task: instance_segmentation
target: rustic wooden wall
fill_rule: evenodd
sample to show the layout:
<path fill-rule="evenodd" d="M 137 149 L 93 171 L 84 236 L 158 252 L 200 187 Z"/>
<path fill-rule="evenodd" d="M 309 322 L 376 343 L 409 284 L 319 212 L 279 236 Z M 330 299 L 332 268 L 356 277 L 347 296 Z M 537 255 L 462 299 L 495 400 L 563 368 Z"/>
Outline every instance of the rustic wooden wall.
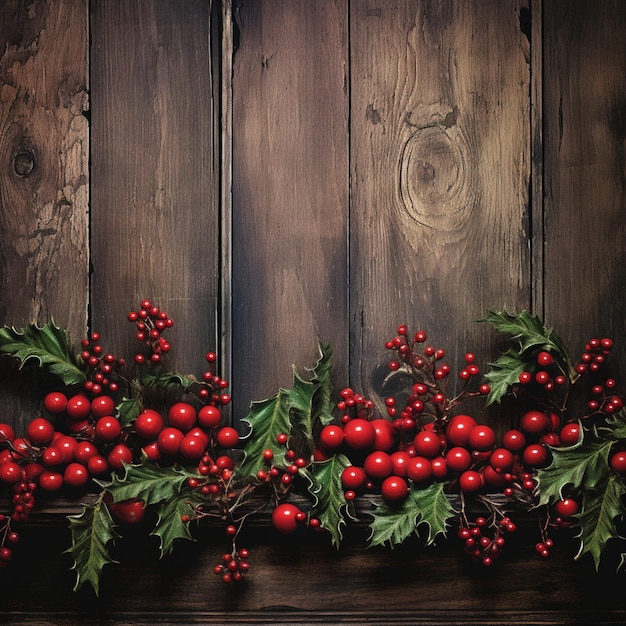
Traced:
<path fill-rule="evenodd" d="M 290 383 L 292 363 L 301 369 L 314 363 L 317 337 L 334 345 L 338 384 L 350 384 L 376 396 L 385 371 L 384 342 L 400 322 L 424 327 L 455 363 L 466 349 L 491 359 L 499 347 L 486 326 L 474 323 L 486 307 L 529 308 L 544 316 L 576 352 L 595 333 L 616 338 L 615 371 L 626 371 L 625 237 L 626 5 L 619 0 L 241 0 L 233 5 L 233 22 L 221 23 L 221 3 L 204 0 L 4 0 L 0 14 L 0 321 L 11 325 L 52 316 L 78 339 L 89 326 L 102 332 L 115 352 L 126 353 L 131 343 L 122 320 L 144 295 L 153 298 L 174 317 L 175 366 L 199 373 L 206 350 L 229 346 L 222 359 L 233 381 L 235 420 L 249 405 Z M 329 621 L 353 623 L 572 623 L 624 621 L 623 578 L 592 574 L 587 562 L 572 566 L 565 546 L 548 565 L 522 544 L 492 572 L 475 572 L 454 547 L 424 554 L 412 546 L 394 553 L 364 552 L 359 534 L 342 556 L 314 542 L 276 544 L 263 527 L 248 537 L 256 555 L 249 583 L 234 592 L 218 584 L 210 572 L 220 540 L 182 548 L 174 558 L 159 564 L 131 539 L 124 564 L 106 575 L 101 599 L 72 593 L 67 561 L 56 557 L 68 539 L 61 516 L 40 517 L 23 543 L 32 547 L 12 569 L 1 572 L 0 614 L 12 623 L 75 623 L 80 617 L 118 623 Z M 7 419 L 22 427 L 34 408 L 14 371 L 4 365 L 0 392 Z"/>

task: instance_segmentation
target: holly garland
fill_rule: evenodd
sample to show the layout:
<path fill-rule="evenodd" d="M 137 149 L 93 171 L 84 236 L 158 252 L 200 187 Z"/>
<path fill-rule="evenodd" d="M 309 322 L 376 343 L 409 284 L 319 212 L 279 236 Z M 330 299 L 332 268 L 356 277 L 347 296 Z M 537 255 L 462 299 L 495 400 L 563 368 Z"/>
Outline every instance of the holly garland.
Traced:
<path fill-rule="evenodd" d="M 332 347 L 320 343 L 318 362 L 304 377 L 294 372 L 292 386 L 263 401 L 253 403 L 237 429 L 227 423 L 222 411 L 230 402 L 227 382 L 216 372 L 217 354 L 207 353 L 207 370 L 198 378 L 168 372 L 165 361 L 171 346 L 164 336 L 174 321 L 148 299 L 128 315 L 140 347 L 130 364 L 105 351 L 98 332 L 89 334 L 76 354 L 67 332 L 53 324 L 0 329 L 0 353 L 17 360 L 25 376 L 38 367 L 49 373 L 54 388 L 43 393 L 41 412 L 19 437 L 8 423 L 0 423 L 0 503 L 8 509 L 0 518 L 0 567 L 9 565 L 20 528 L 38 504 L 60 496 L 88 500 L 80 513 L 68 516 L 77 589 L 90 585 L 97 595 L 104 568 L 115 563 L 113 548 L 129 524 L 148 524 L 161 558 L 171 554 L 179 540 L 194 540 L 193 526 L 207 522 L 224 533 L 229 549 L 213 568 L 224 582 L 240 582 L 250 569 L 250 550 L 239 545 L 240 532 L 249 519 L 265 511 L 277 533 L 289 534 L 303 526 L 328 535 L 330 547 L 340 549 L 347 525 L 357 522 L 368 527 L 368 545 L 394 547 L 417 535 L 426 546 L 452 537 L 472 559 L 488 567 L 499 557 L 516 525 L 514 516 L 534 514 L 539 520 L 536 552 L 547 557 L 560 530 L 573 528 L 579 547 L 575 559 L 588 553 L 597 569 L 608 551 L 620 553 L 625 546 L 619 530 L 626 512 L 626 414 L 614 380 L 601 373 L 613 344 L 608 338 L 590 340 L 575 363 L 555 333 L 529 312 L 488 311 L 484 321 L 511 338 L 509 347 L 483 375 L 472 352 L 465 354 L 456 385 L 444 349 L 429 344 L 424 330 L 411 334 L 403 324 L 384 346 L 391 354 L 388 377 L 403 380 L 402 389 L 384 398 L 384 410 L 349 387 L 333 395 Z M 494 430 L 476 416 L 476 399 L 496 407 L 506 398 L 508 419 L 514 412 L 517 423 L 498 439 Z M 463 406 L 471 399 L 472 414 Z M 622 569 L 625 551 L 616 568 Z"/>

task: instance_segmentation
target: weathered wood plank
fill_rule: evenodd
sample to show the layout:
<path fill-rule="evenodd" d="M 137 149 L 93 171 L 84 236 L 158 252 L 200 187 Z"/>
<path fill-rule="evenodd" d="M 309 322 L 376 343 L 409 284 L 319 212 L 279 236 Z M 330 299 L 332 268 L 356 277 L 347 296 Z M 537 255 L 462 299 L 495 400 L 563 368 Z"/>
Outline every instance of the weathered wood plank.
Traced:
<path fill-rule="evenodd" d="M 135 349 L 132 328 L 123 324 L 128 311 L 137 307 L 142 297 L 149 297 L 176 320 L 169 335 L 173 348 L 169 366 L 198 375 L 206 368 L 204 354 L 218 346 L 217 321 L 219 282 L 219 176 L 219 143 L 214 143 L 213 92 L 210 52 L 210 3 L 200 0 L 178 3 L 130 0 L 113 2 L 97 1 L 92 3 L 91 23 L 92 43 L 92 138 L 97 147 L 92 156 L 92 326 L 103 334 L 104 341 L 117 353 L 133 355 Z"/>
<path fill-rule="evenodd" d="M 246 410 L 250 401 L 273 395 L 280 386 L 291 386 L 292 363 L 301 369 L 312 366 L 317 358 L 316 338 L 333 344 L 339 369 L 338 378 L 345 380 L 347 309 L 347 268 L 346 231 L 348 204 L 348 101 L 346 89 L 347 40 L 347 4 L 340 0 L 314 2 L 285 0 L 278 2 L 242 2 L 238 15 L 241 43 L 234 60 L 233 205 L 233 375 L 236 414 Z"/>
<path fill-rule="evenodd" d="M 30 3 L 9 0 L 0 4 L 0 323 L 21 326 L 34 321 L 47 322 L 52 316 L 58 324 L 69 329 L 77 342 L 86 331 L 89 269 L 88 230 L 89 169 L 88 88 L 88 28 L 87 1 L 39 0 Z M 20 433 L 36 407 L 25 394 L 33 391 L 14 375 L 13 368 L 3 361 L 1 372 L 3 420 L 12 422 Z"/>
<path fill-rule="evenodd" d="M 87 71 L 88 41 L 87 2 L 39 0 L 33 3 L 10 1 L 2 3 L 0 18 L 0 281 L 0 318 L 3 322 L 19 324 L 35 320 L 46 321 L 52 314 L 58 323 L 80 335 L 85 332 L 88 276 L 88 159 L 89 155 Z"/>
<path fill-rule="evenodd" d="M 626 24 L 626 4 L 617 0 L 592 3 L 578 1 L 545 3 L 544 24 L 545 232 L 545 269 L 544 284 L 547 319 L 574 350 L 582 350 L 586 342 L 593 336 L 610 336 L 617 340 L 612 362 L 617 372 L 626 370 L 626 350 L 623 339 L 626 334 L 626 229 L 624 225 L 626 206 L 624 151 L 626 132 L 626 41 L 623 35 Z"/>
<path fill-rule="evenodd" d="M 198 533 L 199 543 L 182 542 L 172 557 L 157 562 L 155 544 L 132 532 L 122 543 L 122 563 L 105 571 L 99 599 L 85 588 L 78 593 L 71 592 L 73 574 L 68 571 L 69 558 L 58 558 L 58 548 L 66 538 L 67 531 L 56 523 L 43 532 L 42 527 L 31 527 L 20 542 L 32 549 L 31 560 L 16 560 L 11 569 L 0 570 L 4 592 L 0 599 L 0 618 L 10 612 L 12 623 L 19 623 L 21 615 L 32 619 L 48 613 L 49 623 L 67 623 L 78 616 L 97 617 L 98 623 L 158 623 L 172 621 L 188 623 L 371 623 L 455 623 L 488 624 L 619 623 L 625 613 L 622 578 L 593 573 L 588 561 L 572 563 L 572 547 L 565 538 L 556 547 L 549 560 L 541 559 L 530 545 L 518 543 L 514 536 L 501 560 L 492 569 L 474 566 L 453 541 L 448 547 L 426 550 L 411 542 L 401 550 L 365 549 L 360 539 L 349 541 L 339 554 L 329 546 L 324 536 L 299 535 L 279 538 L 269 529 L 258 529 L 242 538 L 251 552 L 251 570 L 241 585 L 224 585 L 212 570 L 225 548 L 222 533 L 204 529 Z"/>
<path fill-rule="evenodd" d="M 382 347 L 385 340 L 393 337 L 397 323 L 407 323 L 414 331 L 423 326 L 434 343 L 448 350 L 447 359 L 453 368 L 462 362 L 463 352 L 470 349 L 482 358 L 494 354 L 488 330 L 472 321 L 483 317 L 486 307 L 518 310 L 529 306 L 530 286 L 528 239 L 530 86 L 528 37 L 520 23 L 520 13 L 529 9 L 524 1 L 437 2 L 368 1 L 351 3 L 351 153 L 352 157 L 351 264 L 352 382 L 372 394 L 387 371 Z"/>

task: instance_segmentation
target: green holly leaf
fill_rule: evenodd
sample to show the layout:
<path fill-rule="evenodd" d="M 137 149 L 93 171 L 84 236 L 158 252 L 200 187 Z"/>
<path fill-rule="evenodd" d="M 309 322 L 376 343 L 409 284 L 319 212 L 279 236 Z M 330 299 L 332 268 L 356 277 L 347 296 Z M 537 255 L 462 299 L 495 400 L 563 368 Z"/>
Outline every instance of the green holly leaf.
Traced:
<path fill-rule="evenodd" d="M 446 533 L 448 521 L 454 514 L 454 510 L 444 492 L 444 483 L 433 483 L 424 489 L 411 488 L 405 501 L 400 506 L 393 506 L 386 504 L 378 506 L 374 511 L 374 520 L 371 524 L 370 546 L 389 544 L 392 548 L 402 543 L 413 533 L 417 534 L 418 529 L 422 524 L 427 527 L 426 545 L 432 544 L 438 535 Z"/>
<path fill-rule="evenodd" d="M 491 364 L 491 370 L 484 376 L 490 385 L 491 390 L 487 398 L 487 405 L 500 401 L 513 384 L 517 383 L 521 372 L 536 367 L 535 359 L 538 352 L 543 350 L 548 351 L 559 359 L 562 365 L 569 373 L 571 379 L 575 374 L 566 349 L 562 342 L 549 327 L 545 326 L 539 317 L 533 315 L 525 310 L 517 314 L 510 314 L 505 311 L 494 311 L 488 310 L 485 318 L 481 321 L 490 323 L 500 332 L 512 335 L 514 345 L 504 354 Z"/>
<path fill-rule="evenodd" d="M 117 407 L 117 412 L 121 425 L 125 427 L 131 424 L 137 417 L 140 413 L 142 408 L 142 403 L 140 395 L 130 398 L 124 397 Z"/>
<path fill-rule="evenodd" d="M 293 385 L 290 389 L 280 389 L 278 393 L 272 397 L 262 401 L 252 403 L 249 414 L 242 421 L 250 425 L 251 431 L 246 440 L 244 448 L 244 457 L 237 470 L 238 478 L 255 477 L 258 471 L 266 466 L 263 455 L 264 450 L 271 449 L 274 453 L 274 464 L 280 464 L 285 451 L 284 446 L 277 442 L 277 436 L 284 433 L 289 435 L 293 432 L 307 441 L 312 441 L 311 413 L 313 396 L 317 388 L 316 384 L 304 380 L 294 372 Z"/>
<path fill-rule="evenodd" d="M 0 351 L 19 360 L 21 369 L 28 361 L 35 361 L 39 367 L 47 369 L 50 373 L 56 376 L 67 386 L 86 381 L 86 376 L 76 355 L 72 352 L 69 335 L 66 331 L 58 327 L 51 321 L 40 327 L 35 324 L 31 324 L 21 329 L 6 327 L 0 328 Z"/>
<path fill-rule="evenodd" d="M 338 549 L 343 538 L 342 528 L 346 525 L 346 515 L 348 515 L 348 504 L 344 496 L 344 491 L 341 479 L 341 475 L 344 469 L 352 464 L 344 454 L 338 454 L 325 461 L 316 463 L 311 466 L 311 473 L 313 480 L 311 492 L 315 499 L 311 514 L 319 519 L 323 528 L 330 532 L 332 545 Z"/>
<path fill-rule="evenodd" d="M 490 364 L 491 368 L 485 375 L 485 379 L 490 387 L 490 391 L 487 397 L 486 405 L 488 406 L 495 402 L 499 402 L 503 396 L 509 392 L 511 386 L 519 382 L 519 376 L 527 367 L 527 361 L 523 359 L 514 350 L 510 350 L 501 356 L 495 362 Z"/>
<path fill-rule="evenodd" d="M 158 517 L 156 525 L 151 534 L 159 538 L 160 559 L 173 551 L 175 540 L 179 539 L 195 541 L 190 532 L 189 524 L 182 521 L 182 516 L 186 514 L 190 514 L 194 507 L 201 503 L 200 501 L 192 502 L 190 498 L 177 498 L 161 501 L 157 509 Z"/>
<path fill-rule="evenodd" d="M 156 504 L 166 500 L 177 499 L 188 478 L 196 475 L 178 466 L 163 467 L 150 463 L 145 463 L 137 466 L 127 465 L 122 476 L 114 474 L 111 482 L 102 485 L 112 494 L 114 503 L 134 498 L 143 500 L 146 506 Z"/>
<path fill-rule="evenodd" d="M 611 439 L 597 439 L 589 434 L 579 443 L 567 448 L 552 448 L 552 462 L 547 468 L 539 470 L 537 478 L 539 483 L 539 505 L 547 504 L 563 498 L 565 486 L 571 485 L 577 491 L 597 490 L 602 485 L 607 483 L 610 471 L 609 466 L 609 454 L 614 443 Z"/>
<path fill-rule="evenodd" d="M 316 365 L 313 371 L 313 380 L 319 384 L 314 397 L 312 420 L 313 428 L 317 422 L 323 426 L 332 422 L 334 418 L 333 413 L 333 387 L 331 379 L 333 370 L 333 353 L 330 345 L 326 345 L 319 343 L 320 356 Z"/>
<path fill-rule="evenodd" d="M 161 371 L 157 368 L 144 368 L 140 377 L 140 383 L 147 387 L 155 387 L 165 389 L 173 385 L 180 386 L 184 392 L 193 386 L 197 381 L 192 377 L 175 373 Z"/>
<path fill-rule="evenodd" d="M 582 492 L 582 504 L 581 511 L 577 517 L 580 523 L 580 548 L 576 558 L 588 553 L 592 556 L 596 569 L 598 569 L 602 554 L 609 540 L 619 537 L 614 522 L 616 517 L 624 514 L 623 497 L 626 493 L 626 488 L 622 480 L 614 474 L 611 474 L 603 488 L 598 490 L 586 490 Z"/>
<path fill-rule="evenodd" d="M 90 584 L 94 590 L 95 594 L 99 595 L 99 583 L 102 571 L 105 565 L 118 562 L 111 558 L 108 548 L 108 544 L 120 536 L 115 530 L 113 521 L 108 508 L 101 497 L 93 506 L 84 506 L 82 513 L 75 515 L 68 516 L 72 545 L 66 552 L 72 556 L 74 563 L 72 567 L 76 572 L 76 580 L 74 592 L 85 584 Z"/>

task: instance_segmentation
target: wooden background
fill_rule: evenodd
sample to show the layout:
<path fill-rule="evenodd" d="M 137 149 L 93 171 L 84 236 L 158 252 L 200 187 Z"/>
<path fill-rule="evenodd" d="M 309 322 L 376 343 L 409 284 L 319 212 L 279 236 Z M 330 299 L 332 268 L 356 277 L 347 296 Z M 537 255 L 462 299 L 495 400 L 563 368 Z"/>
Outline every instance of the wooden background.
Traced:
<path fill-rule="evenodd" d="M 114 353 L 130 353 L 132 339 L 124 323 L 127 311 L 149 296 L 175 318 L 173 367 L 199 374 L 206 350 L 217 349 L 233 390 L 233 421 L 244 415 L 251 400 L 263 399 L 291 381 L 292 364 L 301 370 L 315 363 L 317 338 L 334 345 L 337 381 L 376 397 L 386 370 L 383 344 L 400 322 L 426 329 L 433 342 L 446 348 L 452 365 L 470 348 L 484 362 L 497 356 L 500 345 L 489 328 L 475 322 L 487 308 L 529 309 L 545 318 L 576 355 L 590 336 L 612 336 L 618 344 L 612 359 L 616 373 L 626 371 L 626 226 L 626 3 L 616 0 L 240 0 L 234 3 L 204 0 L 3 0 L 0 4 L 0 323 L 19 325 L 53 318 L 79 341 L 89 328 L 100 331 Z M 0 615 L 12 623 L 74 623 L 82 617 L 96 623 L 226 622 L 477 623 L 576 623 L 624 621 L 623 578 L 593 573 L 587 562 L 572 566 L 566 546 L 547 564 L 523 544 L 491 572 L 475 572 L 456 548 L 425 552 L 410 545 L 393 553 L 364 551 L 359 537 L 339 556 L 312 541 L 279 544 L 261 527 L 248 539 L 256 555 L 249 583 L 238 590 L 224 589 L 210 572 L 221 542 L 209 539 L 160 564 L 131 542 L 123 565 L 106 573 L 101 599 L 71 592 L 72 577 L 58 553 L 69 541 L 61 514 L 40 515 L 23 542 L 29 552 L 1 574 Z M 22 429 L 38 406 L 15 371 L 5 363 L 0 383 L 3 419 Z M 508 415 L 482 416 L 504 429 Z"/>

